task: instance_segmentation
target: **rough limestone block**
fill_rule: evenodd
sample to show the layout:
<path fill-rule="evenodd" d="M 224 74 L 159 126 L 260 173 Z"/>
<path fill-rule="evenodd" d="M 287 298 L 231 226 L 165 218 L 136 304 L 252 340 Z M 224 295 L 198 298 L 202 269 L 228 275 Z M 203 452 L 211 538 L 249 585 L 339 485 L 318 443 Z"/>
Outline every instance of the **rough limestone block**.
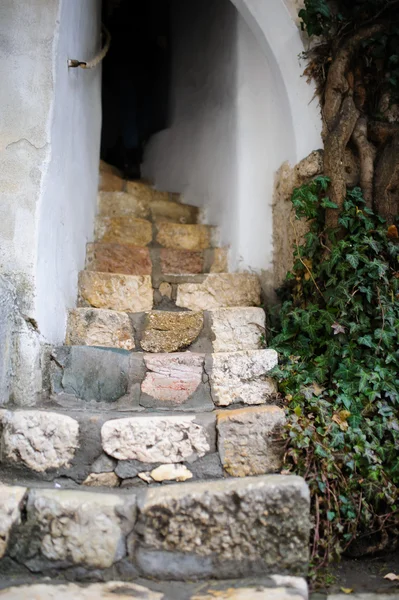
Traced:
<path fill-rule="evenodd" d="M 269 580 L 265 582 L 264 578 L 260 581 L 252 580 L 235 582 L 234 587 L 231 587 L 231 583 L 225 585 L 221 584 L 213 584 L 211 588 L 206 592 L 201 592 L 191 599 L 194 600 L 226 600 L 308 600 L 308 587 L 305 579 L 295 577 L 271 576 Z M 330 595 L 328 600 L 335 600 Z M 360 599 L 354 596 L 354 600 L 360 600 Z M 371 597 L 367 600 L 373 600 Z"/>
<path fill-rule="evenodd" d="M 150 204 L 150 209 L 152 217 L 155 222 L 167 221 L 184 224 L 196 224 L 198 219 L 199 209 L 193 206 L 181 204 L 160 198 L 154 198 Z"/>
<path fill-rule="evenodd" d="M 160 260 L 161 272 L 164 274 L 193 274 L 202 273 L 204 270 L 204 260 L 202 252 L 197 252 L 172 248 L 160 248 Z"/>
<path fill-rule="evenodd" d="M 126 350 L 131 350 L 135 348 L 133 327 L 127 314 L 125 313 L 102 309 L 83 308 L 79 308 L 69 311 L 66 339 L 66 345 L 81 345 L 120 348 Z"/>
<path fill-rule="evenodd" d="M 55 561 L 62 562 L 64 567 L 76 565 L 102 569 L 110 567 L 126 554 L 123 528 L 116 509 L 123 508 L 123 499 L 115 495 L 73 490 L 37 490 L 30 491 L 27 506 L 27 518 L 20 530 L 17 542 L 13 550 L 14 554 L 31 569 L 39 570 Z M 135 522 L 135 507 L 132 503 L 129 508 L 130 530 Z"/>
<path fill-rule="evenodd" d="M 145 200 L 149 202 L 156 200 L 162 200 L 166 201 L 170 200 L 172 195 L 168 192 L 165 192 L 154 189 L 152 186 L 146 183 L 138 181 L 126 181 L 126 191 L 130 194 L 140 199 Z"/>
<path fill-rule="evenodd" d="M 155 240 L 163 247 L 194 251 L 200 251 L 212 246 L 212 228 L 205 225 L 188 225 L 166 222 L 162 222 L 157 225 L 158 232 Z"/>
<path fill-rule="evenodd" d="M 265 334 L 266 317 L 263 309 L 254 307 L 245 307 L 241 308 L 222 308 L 211 312 L 211 329 L 214 336 L 213 345 L 214 352 L 231 352 L 245 350 L 255 350 L 261 348 L 261 341 Z"/>
<path fill-rule="evenodd" d="M 119 487 L 120 481 L 117 475 L 111 472 L 105 473 L 92 473 L 84 480 L 82 485 L 90 487 L 110 487 L 112 488 Z"/>
<path fill-rule="evenodd" d="M 232 410 L 220 411 L 217 416 L 218 444 L 218 449 L 223 466 L 227 473 L 234 477 L 240 477 L 253 476 L 276 472 L 282 469 L 283 447 L 281 440 L 281 433 L 285 423 L 285 412 L 277 406 L 260 406 Z"/>
<path fill-rule="evenodd" d="M 84 587 L 72 583 L 55 585 L 43 583 L 8 588 L 0 591 L 0 600 L 20 600 L 25 599 L 34 600 L 126 600 L 130 599 L 151 600 L 164 600 L 164 594 L 153 591 L 140 585 L 124 582 L 113 581 L 106 583 L 97 583 L 88 585 Z M 297 600 L 294 596 L 291 600 Z"/>
<path fill-rule="evenodd" d="M 137 218 L 145 219 L 150 216 L 150 210 L 148 202 L 124 192 L 99 192 L 98 199 L 99 213 L 101 216 L 112 217 L 129 216 Z"/>
<path fill-rule="evenodd" d="M 189 483 L 151 488 L 138 500 L 139 514 L 137 527 L 141 535 L 142 544 L 137 551 L 137 562 L 144 574 L 149 576 L 148 567 L 166 577 L 176 573 L 179 567 L 183 570 L 189 560 L 190 576 L 214 576 L 218 578 L 241 577 L 258 573 L 264 575 L 276 573 L 296 575 L 304 573 L 307 568 L 309 531 L 310 527 L 309 512 L 310 501 L 308 488 L 303 479 L 298 477 L 273 475 L 241 479 L 227 479 L 210 482 Z"/>
<path fill-rule="evenodd" d="M 86 270 L 108 273 L 117 273 L 129 275 L 151 275 L 152 271 L 152 263 L 148 248 L 134 246 L 127 244 L 100 243 L 93 243 L 87 244 L 86 255 Z"/>
<path fill-rule="evenodd" d="M 215 248 L 213 251 L 213 258 L 210 269 L 210 273 L 228 273 L 228 248 Z"/>
<path fill-rule="evenodd" d="M 31 411 L 5 412 L 0 417 L 2 427 L 1 446 L 1 455 L 2 461 L 23 465 L 36 472 L 42 472 L 63 467 L 68 467 L 75 454 L 79 444 L 79 425 L 77 421 L 65 415 L 44 411 L 29 410 Z"/>
<path fill-rule="evenodd" d="M 246 273 L 232 274 L 222 273 L 224 274 L 215 274 L 206 275 L 202 282 L 184 283 L 177 285 L 177 294 L 176 305 L 183 308 L 187 308 L 191 310 L 211 310 L 223 307 L 254 306 L 260 306 L 260 282 L 256 275 Z"/>
<path fill-rule="evenodd" d="M 211 450 L 205 427 L 195 422 L 195 416 L 178 415 L 180 416 L 143 416 L 105 421 L 101 431 L 103 450 L 111 456 L 120 460 L 137 460 L 149 463 L 177 463 L 195 459 L 204 455 Z"/>
<path fill-rule="evenodd" d="M 23 487 L 12 486 L 12 487 L 0 484 L 0 558 L 2 558 L 6 553 L 11 531 L 13 526 L 21 522 L 21 506 L 27 490 Z"/>
<path fill-rule="evenodd" d="M 151 280 L 151 276 L 134 276 L 118 274 L 113 274 L 90 271 L 82 271 L 79 275 L 79 283 L 80 305 L 107 309 L 124 312 L 143 312 L 151 310 L 153 305 L 153 293 Z"/>
<path fill-rule="evenodd" d="M 80 346 L 73 346 L 53 349 L 52 356 L 54 362 L 51 383 L 52 393 L 64 395 L 88 403 L 113 408 L 116 402 L 125 402 L 127 408 L 139 404 L 140 384 L 144 376 L 145 368 L 142 356 L 138 354 L 131 354 L 127 351 Z"/>
<path fill-rule="evenodd" d="M 150 354 L 144 356 L 144 361 L 148 371 L 142 384 L 141 389 L 142 393 L 147 395 L 151 398 L 146 400 L 141 397 L 141 404 L 150 407 L 154 404 L 150 399 L 154 399 L 158 401 L 155 405 L 162 407 L 162 405 L 171 405 L 175 407 L 181 406 L 189 400 L 201 386 L 204 370 L 205 355 L 201 354 L 197 354 L 189 352 L 184 353 L 166 354 Z"/>
<path fill-rule="evenodd" d="M 105 162 L 104 160 L 100 160 L 99 167 L 100 174 L 101 173 L 111 173 L 120 177 L 122 177 L 122 174 L 120 170 L 116 167 L 110 164 Z"/>
<path fill-rule="evenodd" d="M 194 342 L 202 330 L 203 326 L 203 312 L 178 312 L 154 311 L 147 314 L 142 338 L 140 344 L 144 351 L 158 353 L 166 353 L 175 352 L 184 349 Z"/>
<path fill-rule="evenodd" d="M 148 221 L 144 219 L 139 219 L 127 216 L 120 217 L 100 217 L 96 218 L 95 237 L 96 241 L 100 241 L 106 243 L 110 243 L 129 244 L 137 246 L 147 246 L 152 240 L 152 224 Z"/>
<path fill-rule="evenodd" d="M 182 482 L 191 479 L 193 476 L 192 472 L 184 465 L 178 464 L 171 464 L 167 465 L 162 465 L 151 471 L 150 475 L 153 480 L 157 482 L 170 481 L 177 481 Z"/>
<path fill-rule="evenodd" d="M 117 191 L 123 191 L 125 186 L 125 181 L 121 177 L 111 172 L 107 172 L 104 171 L 100 172 L 99 185 L 99 190 L 104 191 L 112 192 Z"/>
<path fill-rule="evenodd" d="M 253 405 L 270 403 L 270 400 L 274 398 L 277 391 L 276 383 L 268 376 L 269 371 L 277 365 L 278 359 L 276 351 L 272 350 L 256 350 L 248 351 L 212 354 L 212 364 L 207 365 L 206 370 L 209 373 L 213 400 L 217 406 L 227 406 L 241 402 L 248 405 Z"/>

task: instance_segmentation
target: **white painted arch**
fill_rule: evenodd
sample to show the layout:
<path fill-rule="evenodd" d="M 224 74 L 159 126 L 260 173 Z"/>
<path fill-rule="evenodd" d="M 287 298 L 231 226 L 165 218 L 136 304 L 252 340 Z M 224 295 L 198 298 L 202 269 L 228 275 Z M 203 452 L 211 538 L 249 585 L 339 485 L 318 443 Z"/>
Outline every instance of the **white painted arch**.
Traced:
<path fill-rule="evenodd" d="M 312 151 L 321 147 L 321 122 L 318 104 L 314 98 L 314 90 L 302 76 L 304 66 L 298 59 L 304 48 L 294 15 L 286 5 L 294 0 L 191 0 L 171 0 L 175 13 L 173 36 L 175 42 L 172 72 L 172 122 L 168 129 L 154 136 L 147 150 L 144 163 L 144 175 L 155 182 L 157 187 L 183 193 L 185 202 L 204 207 L 207 222 L 220 227 L 222 244 L 230 246 L 231 269 L 253 270 L 263 275 L 265 291 L 272 279 L 273 261 L 278 260 L 273 251 L 273 218 L 272 209 L 275 174 L 284 162 L 297 163 Z"/>
<path fill-rule="evenodd" d="M 314 150 L 322 147 L 321 132 L 321 121 L 319 105 L 315 97 L 315 89 L 313 85 L 308 83 L 302 75 L 304 67 L 300 57 L 304 50 L 302 39 L 299 33 L 297 22 L 292 17 L 297 14 L 300 3 L 296 0 L 231 0 L 251 29 L 263 51 L 274 63 L 273 68 L 275 72 L 276 80 L 279 80 L 284 89 L 281 99 L 287 104 L 287 128 L 289 118 L 295 147 L 295 154 L 291 159 L 296 164 Z"/>

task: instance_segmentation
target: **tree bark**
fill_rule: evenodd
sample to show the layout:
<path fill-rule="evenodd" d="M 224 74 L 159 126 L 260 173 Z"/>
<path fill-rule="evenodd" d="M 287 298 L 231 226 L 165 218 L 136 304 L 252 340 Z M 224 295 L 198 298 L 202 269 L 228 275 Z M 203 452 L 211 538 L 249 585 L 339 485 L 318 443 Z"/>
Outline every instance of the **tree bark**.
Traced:
<path fill-rule="evenodd" d="M 374 199 L 376 212 L 387 221 L 387 226 L 392 225 L 398 217 L 399 211 L 399 134 L 397 134 L 386 143 L 379 157 L 376 168 L 375 178 Z"/>
<path fill-rule="evenodd" d="M 338 226 L 338 221 L 340 209 L 342 208 L 346 193 L 345 156 L 345 149 L 352 135 L 359 117 L 359 113 L 355 106 L 352 96 L 350 94 L 343 102 L 339 117 L 335 126 L 327 135 L 325 141 L 324 161 L 325 173 L 330 179 L 330 198 L 339 208 L 326 210 L 326 226 L 334 228 Z"/>
<path fill-rule="evenodd" d="M 376 155 L 376 150 L 372 143 L 368 139 L 368 118 L 364 116 L 358 119 L 353 134 L 352 138 L 358 150 L 360 162 L 360 184 L 366 204 L 370 208 L 372 209 L 373 199 L 374 166 Z"/>

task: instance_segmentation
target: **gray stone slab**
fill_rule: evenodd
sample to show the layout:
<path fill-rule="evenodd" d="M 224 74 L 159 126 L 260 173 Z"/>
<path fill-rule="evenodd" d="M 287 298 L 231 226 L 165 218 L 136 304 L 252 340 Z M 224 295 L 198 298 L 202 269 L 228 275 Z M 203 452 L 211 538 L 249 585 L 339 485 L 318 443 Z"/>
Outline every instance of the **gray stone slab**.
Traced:
<path fill-rule="evenodd" d="M 214 453 L 205 456 L 190 464 L 186 462 L 186 466 L 189 468 L 193 475 L 194 479 L 198 479 L 202 480 L 209 479 L 215 479 L 219 478 L 224 477 L 224 472 L 219 455 L 218 453 Z"/>
<path fill-rule="evenodd" d="M 137 528 L 139 543 L 137 554 L 139 566 L 145 576 L 150 576 L 158 568 L 165 578 L 174 578 L 178 570 L 189 562 L 191 576 L 201 578 L 209 574 L 218 579 L 239 576 L 265 575 L 277 572 L 288 575 L 300 575 L 306 572 L 308 560 L 309 516 L 309 491 L 304 481 L 299 477 L 267 476 L 254 478 L 237 479 L 163 486 L 158 489 L 151 489 L 138 501 L 139 513 Z"/>
<path fill-rule="evenodd" d="M 59 395 L 68 398 L 101 405 L 124 401 L 130 406 L 138 406 L 140 385 L 145 373 L 145 368 L 140 354 L 132 354 L 123 350 L 99 348 L 82 346 L 55 348 L 52 353 L 53 361 L 51 379 L 52 393 L 55 398 Z"/>

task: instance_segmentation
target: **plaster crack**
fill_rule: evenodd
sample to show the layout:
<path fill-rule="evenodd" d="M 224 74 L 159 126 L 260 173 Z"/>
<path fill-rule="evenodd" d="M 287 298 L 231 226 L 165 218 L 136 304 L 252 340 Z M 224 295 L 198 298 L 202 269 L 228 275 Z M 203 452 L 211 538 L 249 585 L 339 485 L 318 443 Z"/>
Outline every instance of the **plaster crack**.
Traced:
<path fill-rule="evenodd" d="M 36 149 L 37 150 L 41 150 L 45 149 L 48 145 L 48 143 L 47 142 L 41 146 L 37 146 L 32 143 L 31 141 L 26 138 L 20 138 L 19 140 L 12 142 L 8 143 L 5 149 L 7 150 L 12 147 L 22 142 L 24 142 L 28 143 L 31 147 Z"/>

